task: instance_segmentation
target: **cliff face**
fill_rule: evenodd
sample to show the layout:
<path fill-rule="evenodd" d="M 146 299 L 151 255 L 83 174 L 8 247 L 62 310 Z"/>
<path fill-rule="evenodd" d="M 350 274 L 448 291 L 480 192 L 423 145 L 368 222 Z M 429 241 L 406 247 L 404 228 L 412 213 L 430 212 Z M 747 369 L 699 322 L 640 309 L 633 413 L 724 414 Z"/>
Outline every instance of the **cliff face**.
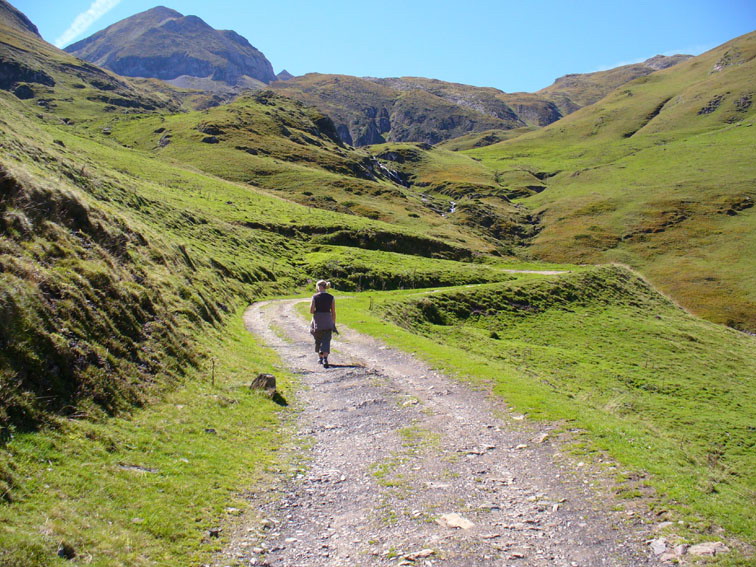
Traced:
<path fill-rule="evenodd" d="M 164 7 L 157 7 L 121 21 L 65 49 L 69 53 L 125 76 L 155 78 L 184 84 L 198 78 L 231 86 L 249 86 L 250 82 L 268 83 L 276 79 L 272 66 L 265 56 L 244 38 L 233 31 L 215 30 L 197 16 L 184 16 L 178 12 Z"/>

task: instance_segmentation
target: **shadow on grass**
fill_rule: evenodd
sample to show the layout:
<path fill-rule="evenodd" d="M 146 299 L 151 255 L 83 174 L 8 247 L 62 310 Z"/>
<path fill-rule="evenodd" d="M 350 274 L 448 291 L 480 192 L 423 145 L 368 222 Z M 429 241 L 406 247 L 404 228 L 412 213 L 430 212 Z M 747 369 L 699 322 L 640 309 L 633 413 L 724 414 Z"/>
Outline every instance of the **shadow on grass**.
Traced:
<path fill-rule="evenodd" d="M 279 392 L 275 392 L 272 396 L 271 399 L 273 402 L 279 405 L 284 407 L 288 406 L 288 403 L 284 396 L 282 396 Z"/>

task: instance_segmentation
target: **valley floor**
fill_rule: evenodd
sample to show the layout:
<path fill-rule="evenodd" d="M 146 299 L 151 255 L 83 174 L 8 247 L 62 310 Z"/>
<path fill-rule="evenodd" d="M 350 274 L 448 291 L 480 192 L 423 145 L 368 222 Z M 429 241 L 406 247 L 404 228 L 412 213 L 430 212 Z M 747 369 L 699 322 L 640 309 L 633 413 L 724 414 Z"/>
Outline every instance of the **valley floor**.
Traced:
<path fill-rule="evenodd" d="M 242 564 L 279 566 L 432 565 L 629 566 L 654 565 L 657 561 L 645 543 L 653 537 L 654 524 L 640 506 L 634 510 L 618 505 L 612 492 L 611 465 L 601 468 L 579 462 L 565 453 L 552 426 L 528 422 L 482 391 L 441 375 L 410 356 L 382 345 L 379 341 L 345 329 L 337 336 L 329 370 L 319 367 L 304 320 L 294 308 L 301 299 L 255 303 L 245 314 L 246 327 L 279 353 L 292 371 L 300 375 L 304 388 L 296 403 L 300 446 L 311 448 L 299 473 L 281 483 L 274 494 L 250 496 L 256 502 L 265 502 L 262 523 L 240 526 L 227 549 L 217 560 L 217 565 Z"/>

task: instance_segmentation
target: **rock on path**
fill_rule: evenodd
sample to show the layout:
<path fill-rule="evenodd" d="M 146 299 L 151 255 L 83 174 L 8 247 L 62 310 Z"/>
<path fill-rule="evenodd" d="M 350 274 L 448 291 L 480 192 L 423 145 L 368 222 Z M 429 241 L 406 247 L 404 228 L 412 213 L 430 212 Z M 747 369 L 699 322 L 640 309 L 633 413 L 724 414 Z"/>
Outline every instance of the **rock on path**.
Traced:
<path fill-rule="evenodd" d="M 267 519 L 263 524 L 240 529 L 216 565 L 266 565 L 280 567 L 345 567 L 393 565 L 574 567 L 651 565 L 659 563 L 642 544 L 649 534 L 642 522 L 630 522 L 622 512 L 609 510 L 613 503 L 585 469 L 577 469 L 547 441 L 546 430 L 512 418 L 501 402 L 432 370 L 409 355 L 390 349 L 373 339 L 344 329 L 335 340 L 330 369 L 319 367 L 304 320 L 294 310 L 295 301 L 258 302 L 245 313 L 246 326 L 280 354 L 305 385 L 296 402 L 299 436 L 306 449 L 306 465 L 296 477 L 285 479 L 278 498 L 252 498 Z"/>

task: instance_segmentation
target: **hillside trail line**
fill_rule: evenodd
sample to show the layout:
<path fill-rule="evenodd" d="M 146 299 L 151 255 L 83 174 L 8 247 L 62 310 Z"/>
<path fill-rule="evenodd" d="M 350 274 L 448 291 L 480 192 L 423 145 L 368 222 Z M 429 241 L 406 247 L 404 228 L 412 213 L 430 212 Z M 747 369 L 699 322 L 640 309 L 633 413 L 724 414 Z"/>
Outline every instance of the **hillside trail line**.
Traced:
<path fill-rule="evenodd" d="M 400 565 L 447 566 L 545 566 L 572 567 L 657 565 L 644 543 L 650 528 L 641 518 L 620 510 L 596 471 L 579 465 L 560 451 L 548 434 L 553 425 L 534 424 L 510 412 L 504 403 L 480 388 L 446 377 L 411 356 L 344 327 L 336 337 L 329 370 L 318 365 L 307 323 L 294 309 L 298 300 L 271 300 L 253 304 L 244 315 L 246 328 L 278 352 L 285 364 L 301 377 L 302 387 L 295 399 L 296 443 L 305 454 L 297 474 L 281 475 L 273 489 L 249 496 L 264 521 L 238 528 L 216 565 L 264 565 L 280 567 L 346 567 Z"/>

